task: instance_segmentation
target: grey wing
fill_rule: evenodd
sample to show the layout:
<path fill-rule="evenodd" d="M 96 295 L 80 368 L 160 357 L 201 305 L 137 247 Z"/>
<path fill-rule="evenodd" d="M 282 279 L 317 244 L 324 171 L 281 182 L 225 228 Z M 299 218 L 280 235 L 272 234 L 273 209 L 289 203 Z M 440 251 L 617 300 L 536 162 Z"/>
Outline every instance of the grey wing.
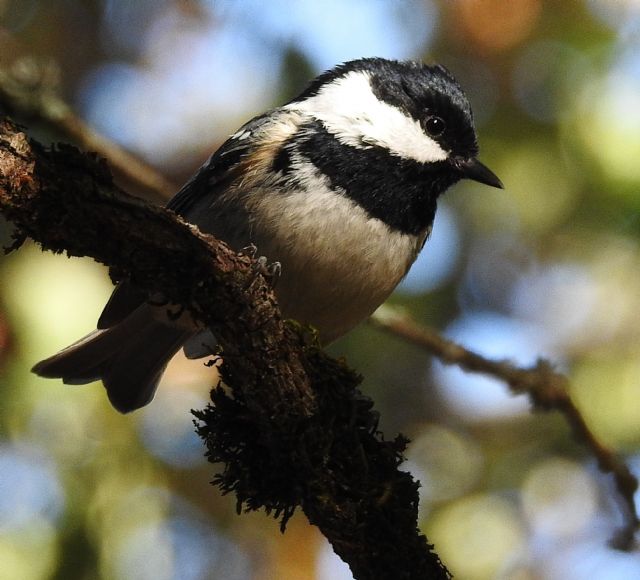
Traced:
<path fill-rule="evenodd" d="M 233 170 L 244 155 L 250 151 L 253 141 L 252 134 L 270 121 L 270 114 L 265 114 L 251 120 L 226 141 L 199 170 L 176 194 L 168 203 L 167 207 L 196 225 L 206 232 L 226 238 L 225 232 L 216 231 L 215 225 L 223 223 L 231 224 L 240 222 L 244 216 L 236 215 L 241 208 L 227 208 L 227 215 L 213 216 L 206 211 L 224 191 L 229 180 L 234 174 Z M 125 279 L 116 286 L 98 321 L 97 329 L 109 328 L 121 322 L 146 300 L 146 295 L 134 286 L 129 280 Z"/>
<path fill-rule="evenodd" d="M 190 210 L 206 197 L 212 198 L 218 195 L 233 174 L 233 170 L 245 154 L 249 153 L 255 141 L 252 136 L 272 120 L 271 114 L 267 113 L 253 119 L 244 125 L 219 148 L 201 168 L 176 194 L 168 203 L 166 207 L 186 218 L 189 217 Z"/>

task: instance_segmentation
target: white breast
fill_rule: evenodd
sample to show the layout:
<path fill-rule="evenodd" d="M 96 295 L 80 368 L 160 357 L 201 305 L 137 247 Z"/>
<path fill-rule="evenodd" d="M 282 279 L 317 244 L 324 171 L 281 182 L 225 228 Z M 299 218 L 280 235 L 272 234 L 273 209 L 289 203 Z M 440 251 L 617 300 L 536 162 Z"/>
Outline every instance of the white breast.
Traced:
<path fill-rule="evenodd" d="M 254 219 L 251 236 L 260 254 L 282 263 L 282 275 L 276 286 L 276 291 L 283 313 L 287 316 L 312 325 L 319 329 L 323 342 L 329 342 L 346 332 L 371 314 L 390 294 L 405 274 L 420 250 L 428 232 L 415 236 L 394 231 L 383 222 L 369 216 L 364 210 L 345 195 L 331 191 L 312 165 L 303 168 L 308 178 L 305 190 L 267 194 L 263 191 L 254 191 L 247 201 L 248 208 Z"/>

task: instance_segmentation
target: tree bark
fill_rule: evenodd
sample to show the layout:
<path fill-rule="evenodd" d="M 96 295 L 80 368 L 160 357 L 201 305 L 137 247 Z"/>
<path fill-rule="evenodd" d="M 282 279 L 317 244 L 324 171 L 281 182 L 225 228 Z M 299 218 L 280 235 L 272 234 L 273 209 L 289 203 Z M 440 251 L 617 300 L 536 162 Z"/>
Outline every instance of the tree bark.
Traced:
<path fill-rule="evenodd" d="M 115 186 L 105 162 L 66 145 L 48 149 L 30 140 L 7 120 L 0 122 L 0 210 L 16 227 L 16 248 L 29 236 L 45 249 L 77 256 L 90 256 L 110 267 L 114 280 L 127 276 L 149 295 L 161 294 L 170 303 L 181 307 L 214 331 L 224 356 L 221 371 L 225 386 L 212 389 L 212 404 L 197 413 L 197 430 L 206 443 L 209 461 L 223 466 L 214 481 L 224 493 L 235 492 L 239 509 L 263 509 L 281 519 L 282 529 L 296 508 L 301 507 L 312 524 L 317 525 L 358 579 L 442 579 L 450 575 L 417 527 L 418 484 L 398 468 L 407 441 L 400 436 L 388 442 L 377 429 L 377 417 L 372 402 L 357 389 L 361 378 L 343 363 L 329 358 L 314 342 L 313 333 L 282 320 L 269 281 L 269 274 L 252 256 L 234 253 L 223 242 L 204 234 L 168 210 L 132 198 Z"/>

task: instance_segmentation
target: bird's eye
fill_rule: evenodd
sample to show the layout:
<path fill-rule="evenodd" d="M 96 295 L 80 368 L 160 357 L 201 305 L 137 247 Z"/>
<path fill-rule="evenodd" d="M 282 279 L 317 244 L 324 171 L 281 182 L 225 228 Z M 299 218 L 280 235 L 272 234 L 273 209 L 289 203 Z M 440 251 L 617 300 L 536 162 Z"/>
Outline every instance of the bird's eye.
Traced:
<path fill-rule="evenodd" d="M 446 125 L 443 119 L 437 116 L 431 116 L 426 119 L 425 126 L 427 131 L 431 136 L 436 137 L 442 135 L 445 130 Z"/>

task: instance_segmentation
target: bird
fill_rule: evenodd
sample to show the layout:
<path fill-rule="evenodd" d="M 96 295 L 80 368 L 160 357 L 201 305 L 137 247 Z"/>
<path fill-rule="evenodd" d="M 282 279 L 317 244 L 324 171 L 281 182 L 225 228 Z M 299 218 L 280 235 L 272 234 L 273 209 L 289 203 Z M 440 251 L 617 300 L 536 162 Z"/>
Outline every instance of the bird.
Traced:
<path fill-rule="evenodd" d="M 363 58 L 343 63 L 319 75 L 295 98 L 250 120 L 224 142 L 168 203 L 167 207 L 237 251 L 254 246 L 261 255 L 281 265 L 275 293 L 283 316 L 316 328 L 321 344 L 329 344 L 355 327 L 383 303 L 406 274 L 431 233 L 439 197 L 458 180 L 466 179 L 503 189 L 500 179 L 478 159 L 479 148 L 472 112 L 467 96 L 452 74 L 443 65 L 378 58 Z M 175 320 L 126 278 L 117 285 L 97 322 L 97 329 L 59 353 L 36 364 L 32 371 L 43 377 L 63 379 L 66 384 L 87 384 L 101 379 L 113 408 L 125 414 L 149 404 L 169 360 L 182 348 L 189 359 L 209 356 L 216 338 L 185 316 Z"/>

